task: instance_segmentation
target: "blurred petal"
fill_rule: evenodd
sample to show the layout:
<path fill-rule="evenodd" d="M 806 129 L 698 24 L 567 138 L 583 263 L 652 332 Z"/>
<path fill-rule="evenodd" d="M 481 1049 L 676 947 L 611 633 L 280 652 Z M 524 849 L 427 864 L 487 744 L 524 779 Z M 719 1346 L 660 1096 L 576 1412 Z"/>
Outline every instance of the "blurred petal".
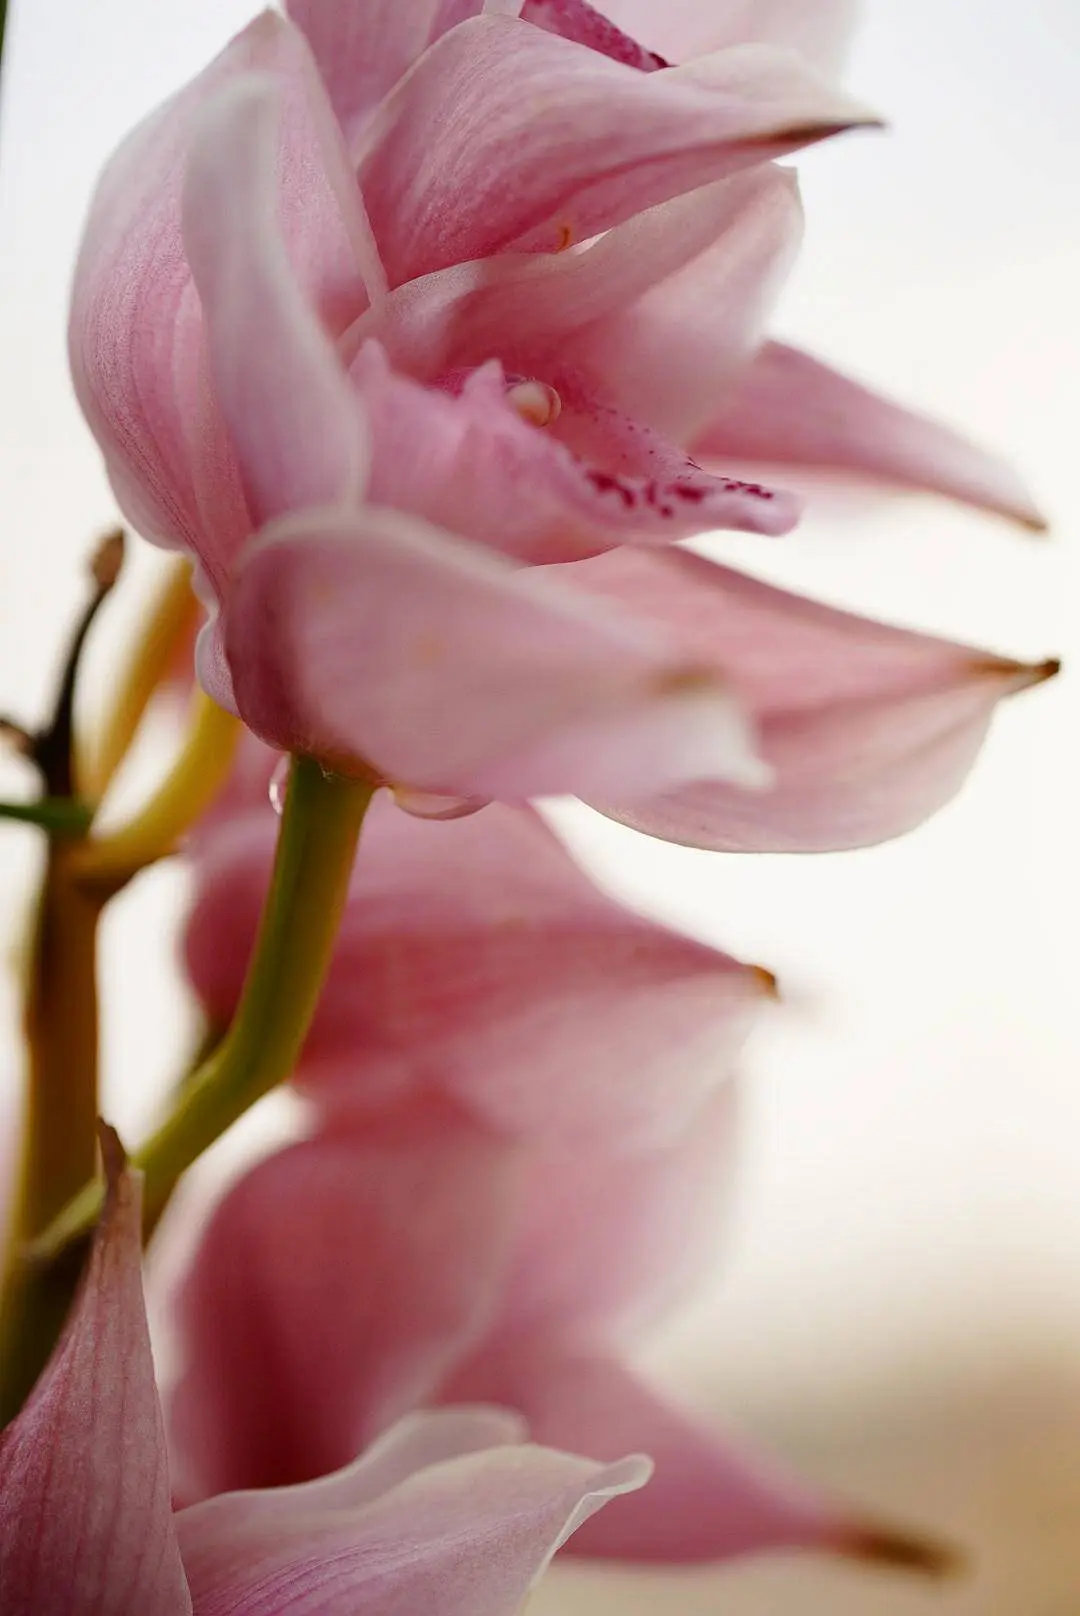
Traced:
<path fill-rule="evenodd" d="M 808 468 L 875 479 L 903 488 L 936 493 L 1040 529 L 1047 524 L 1023 484 L 1006 462 L 984 451 L 948 427 L 897 405 L 796 349 L 768 342 L 725 398 L 724 405 L 696 440 L 696 453 L 706 458 Z"/>
<path fill-rule="evenodd" d="M 447 1388 L 448 1401 L 481 1394 L 521 1410 L 537 1440 L 559 1446 L 570 1440 L 600 1455 L 639 1446 L 654 1460 L 654 1476 L 645 1495 L 618 1501 L 603 1517 L 590 1522 L 574 1541 L 571 1552 L 596 1557 L 664 1563 L 724 1560 L 750 1553 L 779 1548 L 847 1547 L 853 1534 L 854 1520 L 835 1506 L 664 1401 L 614 1357 L 569 1347 L 534 1345 L 523 1338 L 479 1356 Z"/>
<path fill-rule="evenodd" d="M 224 629 L 239 711 L 255 732 L 282 750 L 301 750 L 347 770 L 361 762 L 391 781 L 442 794 L 514 797 L 615 787 L 636 792 L 688 778 L 761 779 L 738 713 L 715 678 L 702 679 L 674 643 L 529 569 L 519 570 L 492 553 L 389 511 L 371 508 L 355 515 L 337 510 L 312 511 L 267 527 L 237 575 Z"/>
<path fill-rule="evenodd" d="M 184 242 L 206 321 L 211 371 L 237 452 L 254 526 L 291 509 L 336 502 L 355 503 L 361 495 L 366 456 L 361 414 L 333 344 L 292 269 L 279 221 L 279 98 L 272 78 L 250 75 L 222 92 L 203 116 L 189 163 L 183 203 Z"/>
<path fill-rule="evenodd" d="M 195 551 L 218 589 L 238 546 L 251 528 L 228 437 L 208 385 L 202 317 L 181 242 L 181 191 L 190 148 L 205 108 L 231 81 L 255 71 L 272 75 L 284 95 L 280 196 L 294 268 L 322 317 L 339 329 L 360 312 L 366 299 L 358 271 L 359 202 L 353 183 L 345 189 L 326 127 L 333 131 L 329 108 L 320 116 L 318 76 L 299 32 L 268 11 L 241 33 L 203 73 L 131 134 L 108 165 L 95 193 L 75 272 L 69 335 L 72 372 L 80 403 L 102 450 L 122 507 L 147 538 Z"/>
<path fill-rule="evenodd" d="M 602 10 L 624 29 L 677 61 L 739 43 L 765 43 L 793 49 L 824 70 L 836 71 L 844 57 L 857 12 L 857 0 L 722 0 L 662 0 L 602 0 Z"/>
<path fill-rule="evenodd" d="M 524 416 L 515 399 L 555 411 L 559 397 L 540 384 L 510 384 L 496 361 L 469 375 L 456 396 L 392 373 L 378 345 L 367 344 L 351 369 L 370 418 L 372 437 L 371 502 L 409 512 L 524 561 L 539 563 L 580 559 L 620 542 L 666 543 L 695 532 L 727 528 L 773 533 L 789 530 L 799 510 L 789 495 L 705 473 L 664 443 L 643 445 L 641 430 L 626 433 L 637 449 L 630 474 L 583 461 L 555 438 L 545 419 L 534 423 Z"/>
<path fill-rule="evenodd" d="M 302 1058 L 298 1081 L 329 1111 L 361 1114 L 400 1099 L 420 1083 L 438 1088 L 506 1134 L 617 1149 L 673 1141 L 705 1097 L 728 1078 L 733 1056 L 774 990 L 769 974 L 635 915 L 599 892 L 536 815 L 494 804 L 475 817 L 440 823 L 413 820 L 384 800 L 372 805 L 335 961 Z M 207 848 L 199 867 L 196 902 L 185 940 L 192 981 L 216 1022 L 228 1019 L 240 989 L 270 866 L 272 826 L 257 835 L 248 820 Z"/>
<path fill-rule="evenodd" d="M 180 1513 L 177 1524 L 199 1616 L 281 1616 L 335 1616 L 346 1610 L 377 1616 L 515 1616 L 555 1552 L 578 1527 L 615 1496 L 642 1486 L 650 1473 L 647 1460 L 629 1459 L 607 1466 L 530 1445 L 505 1445 L 432 1464 L 410 1475 L 356 1512 L 320 1508 L 326 1482 L 292 1493 L 288 1516 L 267 1493 L 220 1497 Z"/>
<path fill-rule="evenodd" d="M 452 264 L 516 247 L 548 252 L 584 240 L 667 198 L 869 120 L 868 113 L 817 79 L 792 55 L 751 48 L 721 54 L 688 68 L 647 75 L 512 18 L 480 17 L 444 35 L 384 104 L 368 131 L 360 178 L 391 286 Z"/>
<path fill-rule="evenodd" d="M 617 1133 L 600 1149 L 599 1143 L 532 1151 L 528 1160 L 513 1259 L 503 1285 L 496 1333 L 525 1339 L 564 1331 L 583 1336 L 630 1338 L 687 1295 L 706 1273 L 716 1273 L 726 1228 L 736 1145 L 738 1084 L 730 1075 L 691 1115 L 676 1138 L 650 1149 L 616 1154 Z"/>
<path fill-rule="evenodd" d="M 177 1303 L 185 1370 L 169 1411 L 177 1494 L 187 1500 L 237 1488 L 279 1486 L 334 1471 L 403 1412 L 425 1401 L 450 1366 L 479 1339 L 490 1318 L 508 1236 L 517 1156 L 446 1106 L 431 1102 L 390 1120 L 299 1143 L 260 1162 L 230 1189 L 212 1215 Z"/>
<path fill-rule="evenodd" d="M 125 1168 L 118 1144 L 106 1148 L 109 1185 L 106 1206 L 83 1283 L 64 1336 L 22 1412 L 0 1436 L 0 1579 L 4 1616 L 190 1616 L 192 1608 L 172 1521 L 169 1475 L 142 1292 L 140 1178 Z"/>
<path fill-rule="evenodd" d="M 573 565 L 575 582 L 662 624 L 677 636 L 687 651 L 725 668 L 760 728 L 763 755 L 775 772 L 775 788 L 753 796 L 720 785 L 698 784 L 645 799 L 592 798 L 602 812 L 663 839 L 701 847 L 734 851 L 824 851 L 873 844 L 911 829 L 945 803 L 958 789 L 974 761 L 998 701 L 1055 673 L 1057 664 L 1023 665 L 964 645 L 880 624 L 779 590 L 685 552 L 651 553 L 622 551 Z"/>
<path fill-rule="evenodd" d="M 347 141 L 352 143 L 372 110 L 425 49 L 439 9 L 438 0 L 336 0 L 287 0 L 285 11 L 307 38 Z"/>

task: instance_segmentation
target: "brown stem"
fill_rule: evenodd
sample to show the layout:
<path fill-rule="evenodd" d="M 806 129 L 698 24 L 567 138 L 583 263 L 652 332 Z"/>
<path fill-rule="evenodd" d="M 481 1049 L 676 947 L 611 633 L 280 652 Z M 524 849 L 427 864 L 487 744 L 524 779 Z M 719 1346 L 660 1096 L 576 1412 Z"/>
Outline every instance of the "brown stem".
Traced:
<path fill-rule="evenodd" d="M 46 1225 L 96 1169 L 98 1018 L 96 983 L 96 936 L 104 899 L 78 883 L 74 866 L 75 844 L 50 841 L 34 931 L 28 977 L 25 1025 L 29 1064 L 20 1189 L 0 1313 L 0 1427 L 21 1407 L 55 1342 L 77 1282 L 80 1263 L 75 1255 L 57 1270 L 48 1272 L 23 1264 L 17 1253 L 25 1241 Z"/>

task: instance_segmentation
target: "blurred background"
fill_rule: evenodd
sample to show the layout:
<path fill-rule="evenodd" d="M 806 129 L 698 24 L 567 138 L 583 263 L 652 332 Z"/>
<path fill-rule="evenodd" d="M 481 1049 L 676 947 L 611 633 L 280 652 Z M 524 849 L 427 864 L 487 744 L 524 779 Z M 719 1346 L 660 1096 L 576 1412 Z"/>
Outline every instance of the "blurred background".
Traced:
<path fill-rule="evenodd" d="M 559 825 L 606 883 L 646 909 L 778 971 L 787 1001 L 748 1052 L 745 1141 L 725 1267 L 648 1355 L 669 1385 L 702 1410 L 764 1435 L 820 1479 L 909 1521 L 930 1524 L 970 1546 L 974 1571 L 943 1590 L 790 1558 L 722 1574 L 554 1573 L 531 1607 L 539 1615 L 781 1616 L 1076 1616 L 1080 1608 L 1080 1074 L 1075 1017 L 1080 901 L 1080 733 L 1076 682 L 1067 677 L 1006 709 L 964 795 L 920 834 L 880 849 L 838 857 L 738 859 L 661 846 L 577 810 L 560 812 Z M 838 140 L 800 163 L 810 224 L 776 329 L 1013 455 L 1054 522 L 1051 542 L 1021 537 L 999 524 L 916 498 L 846 509 L 826 498 L 798 535 L 781 544 L 725 536 L 715 553 L 831 600 L 1031 657 L 1080 652 L 1076 474 L 1080 408 L 1080 186 L 1080 6 L 1060 0 L 867 0 L 848 80 L 891 121 L 887 134 Z M 80 569 L 91 536 L 116 514 L 70 393 L 64 351 L 65 298 L 81 221 L 98 167 L 133 121 L 200 66 L 249 15 L 248 0 L 23 2 L 10 18 L 0 135 L 0 707 L 30 722 L 42 715 L 57 647 L 82 597 Z M 145 875 L 108 916 L 104 962 L 110 1111 L 130 1139 L 143 1131 L 191 1036 L 190 1010 L 175 983 L 172 936 L 183 880 L 163 868 Z M 11 827 L 0 838 L 4 933 L 15 946 L 36 868 L 33 836 Z M 91 665 L 100 688 L 156 559 L 139 555 L 97 641 Z M 149 735 L 132 774 L 152 775 L 164 739 Z M 4 791 L 20 788 L 18 763 L 0 765 Z M 9 1042 L 3 1076 L 13 1083 L 18 1051 Z"/>

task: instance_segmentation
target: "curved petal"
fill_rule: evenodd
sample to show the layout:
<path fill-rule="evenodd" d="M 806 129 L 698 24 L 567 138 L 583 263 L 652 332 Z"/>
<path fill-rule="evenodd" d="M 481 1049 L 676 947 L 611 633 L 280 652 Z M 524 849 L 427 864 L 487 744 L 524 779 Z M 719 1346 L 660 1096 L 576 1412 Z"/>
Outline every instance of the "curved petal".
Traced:
<path fill-rule="evenodd" d="M 741 190 L 740 202 L 722 231 L 703 250 L 634 300 L 577 333 L 566 347 L 567 361 L 588 377 L 598 392 L 680 445 L 696 444 L 702 430 L 716 415 L 719 401 L 727 396 L 759 343 L 802 237 L 802 214 L 794 171 L 765 165 L 726 183 Z"/>
<path fill-rule="evenodd" d="M 1047 525 L 1027 489 L 1005 461 L 984 451 L 948 427 L 897 405 L 797 349 L 771 341 L 764 346 L 695 441 L 701 457 L 799 467 L 878 480 L 902 488 L 936 493 L 1012 519 L 1038 531 Z"/>
<path fill-rule="evenodd" d="M 251 75 L 223 90 L 204 114 L 190 157 L 183 199 L 184 244 L 205 317 L 211 372 L 236 451 L 255 526 L 285 511 L 320 504 L 358 502 L 366 469 L 362 416 L 332 342 L 293 271 L 279 221 L 279 96 L 273 78 Z"/>
<path fill-rule="evenodd" d="M 857 13 L 857 0 L 722 0 L 662 0 L 602 0 L 602 10 L 624 29 L 678 61 L 739 43 L 764 43 L 794 49 L 820 68 L 833 73 L 842 65 Z"/>
<path fill-rule="evenodd" d="M 1053 675 L 1057 664 L 1024 665 L 954 642 L 891 627 L 781 591 L 685 552 L 652 553 L 620 551 L 569 568 L 577 583 L 658 622 L 677 635 L 688 651 L 725 667 L 760 727 L 763 754 L 774 770 L 775 788 L 753 797 L 723 786 L 694 785 L 644 799 L 593 798 L 601 811 L 660 838 L 700 847 L 737 851 L 823 851 L 869 845 L 906 832 L 940 807 L 956 792 L 974 761 L 998 700 Z"/>
<path fill-rule="evenodd" d="M 631 322 L 635 305 L 643 296 L 684 271 L 692 275 L 694 261 L 701 258 L 722 294 L 708 309 L 707 329 L 713 342 L 722 320 L 733 344 L 718 367 L 726 373 L 745 348 L 744 325 L 757 320 L 756 304 L 742 291 L 757 267 L 771 284 L 778 272 L 755 255 L 758 226 L 787 215 L 787 232 L 777 229 L 777 258 L 784 257 L 783 234 L 794 235 L 798 222 L 797 192 L 790 172 L 765 163 L 643 211 L 578 251 L 559 254 L 506 254 L 436 272 L 400 287 L 367 310 L 344 340 L 352 352 L 367 338 L 378 338 L 396 367 L 421 380 L 431 380 L 456 369 L 478 365 L 497 354 L 512 371 L 545 375 L 554 362 L 580 362 L 581 339 L 613 318 Z M 753 261 L 741 272 L 743 247 L 749 247 Z"/>
<path fill-rule="evenodd" d="M 873 844 L 907 832 L 953 797 L 972 765 L 999 700 L 1057 673 L 1057 663 L 1022 664 L 957 643 L 884 625 L 774 588 L 685 551 L 650 554 L 620 551 L 572 566 L 574 582 L 665 626 L 688 650 L 726 668 L 761 730 L 761 750 L 774 772 L 774 789 L 755 797 L 718 785 L 698 784 L 636 800 L 593 799 L 601 812 L 670 842 L 731 852 L 821 852 Z"/>
<path fill-rule="evenodd" d="M 747 46 L 683 68 L 647 75 L 512 18 L 480 17 L 455 28 L 434 45 L 383 106 L 368 131 L 359 175 L 391 286 L 438 269 L 512 248 L 549 252 L 589 238 L 645 208 L 853 125 L 873 121 L 866 112 L 815 78 L 793 56 Z"/>
<path fill-rule="evenodd" d="M 581 559 L 621 542 L 665 544 L 692 533 L 725 528 L 771 533 L 788 532 L 799 514 L 795 501 L 781 492 L 701 472 L 694 463 L 629 424 L 634 454 L 630 474 L 606 461 L 589 465 L 552 434 L 561 397 L 550 388 L 533 382 L 509 383 L 497 361 L 469 374 L 455 397 L 393 373 L 377 344 L 367 344 L 350 371 L 363 397 L 372 433 L 371 502 L 409 512 L 526 562 L 547 563 Z"/>
<path fill-rule="evenodd" d="M 174 1616 L 190 1616 L 192 1608 L 172 1520 L 168 1467 L 142 1291 L 140 1178 L 126 1168 L 115 1139 L 104 1142 L 109 1181 L 106 1206 L 83 1283 L 64 1336 L 24 1409 L 0 1436 L 0 1587 L 6 1616 Z"/>
<path fill-rule="evenodd" d="M 783 1548 L 828 1548 L 852 1554 L 871 1531 L 856 1517 L 661 1399 L 623 1364 L 604 1353 L 522 1340 L 483 1353 L 456 1378 L 446 1393 L 450 1402 L 479 1389 L 522 1411 L 537 1439 L 559 1445 L 571 1438 L 600 1455 L 640 1444 L 656 1465 L 650 1487 L 643 1497 L 620 1500 L 604 1516 L 589 1523 L 573 1542 L 572 1553 L 639 1562 L 681 1563 L 726 1560 L 750 1553 Z"/>
<path fill-rule="evenodd" d="M 678 1137 L 703 1100 L 728 1078 L 733 1056 L 775 989 L 769 974 L 637 916 L 600 893 L 535 813 L 493 805 L 474 817 L 439 823 L 412 819 L 385 800 L 373 804 L 335 959 L 296 1078 L 326 1112 L 363 1116 L 429 1084 L 510 1136 L 610 1150 L 659 1145 Z M 272 849 L 272 826 L 247 817 L 209 843 L 197 867 L 196 899 L 184 942 L 191 980 L 214 1020 L 224 1024 L 235 1006 L 264 893 Z"/>
<path fill-rule="evenodd" d="M 251 529 L 231 446 L 209 386 L 201 314 L 181 242 L 181 193 L 189 151 L 205 107 L 230 82 L 253 71 L 269 73 L 282 87 L 285 105 L 281 176 L 287 231 L 297 272 L 322 315 L 340 328 L 359 313 L 365 300 L 357 269 L 358 198 L 353 184 L 346 192 L 320 114 L 318 77 L 300 33 L 269 11 L 250 24 L 203 73 L 130 135 L 106 168 L 92 202 L 74 279 L 69 335 L 72 374 L 80 403 L 101 448 L 124 511 L 148 538 L 195 552 L 219 591 L 235 550 Z"/>
<path fill-rule="evenodd" d="M 640 790 L 645 783 L 717 776 L 760 780 L 739 716 L 715 678 L 702 679 L 674 643 L 529 569 L 520 570 L 487 551 L 388 511 L 372 508 L 359 513 L 316 511 L 271 525 L 252 549 L 237 577 L 225 623 L 225 642 L 240 713 L 256 733 L 283 750 L 301 750 L 347 770 L 362 761 L 388 779 L 435 793 L 519 797 L 588 789 L 602 781 Z"/>
<path fill-rule="evenodd" d="M 286 0 L 286 13 L 308 40 L 347 142 L 354 143 L 368 116 L 427 46 L 439 11 L 439 0 L 296 0 Z"/>
<path fill-rule="evenodd" d="M 388 1120 L 302 1142 L 261 1161 L 231 1188 L 211 1216 L 177 1301 L 185 1370 L 168 1412 L 177 1494 L 187 1501 L 242 1487 L 275 1487 L 323 1475 L 347 1463 L 365 1443 L 404 1412 L 424 1402 L 449 1368 L 479 1339 L 490 1317 L 508 1236 L 517 1165 L 515 1153 L 468 1123 L 453 1109 L 433 1101 Z"/>
<path fill-rule="evenodd" d="M 510 1410 L 480 1403 L 415 1411 L 396 1422 L 345 1467 L 303 1483 L 259 1490 L 259 1519 L 268 1526 L 275 1517 L 285 1526 L 299 1514 L 328 1511 L 356 1510 L 374 1501 L 426 1467 L 497 1447 L 519 1445 L 528 1441 L 528 1430 L 520 1415 Z"/>
<path fill-rule="evenodd" d="M 506 1445 L 429 1465 L 357 1511 L 300 1509 L 286 1522 L 270 1494 L 243 1494 L 214 1499 L 179 1514 L 177 1524 L 199 1616 L 277 1616 L 286 1607 L 292 1616 L 332 1616 L 346 1608 L 372 1616 L 515 1616 L 559 1546 L 611 1498 L 642 1486 L 649 1476 L 648 1461 L 631 1458 L 608 1466 L 530 1445 Z"/>

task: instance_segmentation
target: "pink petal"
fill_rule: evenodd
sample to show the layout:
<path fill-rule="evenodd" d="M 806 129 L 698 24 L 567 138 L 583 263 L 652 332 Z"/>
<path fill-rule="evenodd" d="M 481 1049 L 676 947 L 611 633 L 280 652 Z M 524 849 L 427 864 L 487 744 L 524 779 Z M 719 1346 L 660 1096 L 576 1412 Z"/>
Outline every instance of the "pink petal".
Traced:
<path fill-rule="evenodd" d="M 692 444 L 714 416 L 760 341 L 801 239 L 802 215 L 794 172 L 768 164 L 725 183 L 732 209 L 723 227 L 705 249 L 646 290 L 640 297 L 580 331 L 567 345 L 566 358 L 608 399 L 677 443 Z M 702 205 L 697 194 L 684 203 Z"/>
<path fill-rule="evenodd" d="M 288 1516 L 268 1493 L 220 1497 L 180 1513 L 177 1523 L 199 1616 L 281 1616 L 334 1616 L 346 1610 L 382 1616 L 515 1616 L 552 1556 L 572 1532 L 612 1498 L 643 1485 L 650 1471 L 646 1460 L 630 1459 L 606 1466 L 534 1446 L 503 1445 L 431 1465 L 406 1477 L 380 1497 L 355 1510 L 322 1508 L 324 1482 L 290 1493 Z"/>
<path fill-rule="evenodd" d="M 273 13 L 265 13 L 230 44 L 207 70 L 131 134 L 106 168 L 93 201 L 76 271 L 69 336 L 72 371 L 79 400 L 101 448 L 124 511 L 148 538 L 196 552 L 213 583 L 220 587 L 235 551 L 251 529 L 229 441 L 208 386 L 201 314 L 181 243 L 181 190 L 190 148 L 206 105 L 234 80 L 253 71 L 270 73 L 285 97 L 282 198 L 294 266 L 323 317 L 340 329 L 366 302 L 357 267 L 358 199 L 352 186 L 352 218 L 330 147 L 318 101 L 318 78 L 300 34 Z"/>
<path fill-rule="evenodd" d="M 697 439 L 697 452 L 704 457 L 758 462 L 864 476 L 903 488 L 937 493 L 1010 518 L 1038 530 L 1047 525 L 1026 488 L 1005 462 L 983 451 L 950 428 L 893 403 L 797 349 L 768 342 Z"/>
<path fill-rule="evenodd" d="M 169 1476 L 142 1292 L 140 1189 L 139 1176 L 125 1169 L 118 1145 L 106 1151 L 110 1181 L 106 1207 L 83 1283 L 64 1336 L 23 1411 L 0 1436 L 0 1582 L 5 1616 L 181 1616 L 193 1611 L 172 1522 Z"/>
<path fill-rule="evenodd" d="M 250 76 L 226 88 L 205 111 L 190 157 L 183 206 L 185 246 L 204 313 L 213 379 L 236 449 L 255 526 L 285 511 L 316 504 L 358 502 L 367 468 L 361 414 L 331 340 L 292 269 L 278 218 L 279 99 L 273 79 Z"/>
<path fill-rule="evenodd" d="M 302 750 L 348 770 L 362 761 L 396 783 L 442 794 L 521 797 L 612 786 L 640 792 L 645 784 L 720 776 L 759 779 L 739 716 L 713 678 L 702 681 L 674 643 L 530 570 L 518 570 L 492 553 L 389 511 L 371 509 L 355 515 L 339 510 L 313 511 L 268 527 L 238 574 L 225 623 L 225 642 L 240 712 L 255 732 L 282 750 Z"/>
<path fill-rule="evenodd" d="M 824 851 L 873 844 L 906 832 L 939 808 L 957 791 L 975 759 L 998 700 L 1053 675 L 1057 664 L 1024 665 L 964 645 L 887 626 L 779 590 L 685 552 L 654 553 L 619 551 L 568 568 L 577 583 L 664 625 L 688 651 L 726 669 L 760 727 L 763 755 L 774 770 L 774 789 L 752 796 L 719 784 L 696 784 L 649 797 L 592 798 L 601 811 L 667 841 L 729 851 Z"/>
<path fill-rule="evenodd" d="M 622 28 L 678 61 L 731 45 L 749 42 L 792 48 L 823 69 L 834 71 L 842 61 L 855 21 L 857 0 L 722 0 L 662 0 L 603 0 L 602 9 Z"/>
<path fill-rule="evenodd" d="M 554 436 L 554 428 L 526 421 L 513 400 L 518 393 L 554 410 L 559 398 L 544 386 L 509 383 L 497 361 L 468 376 L 456 397 L 392 373 L 378 345 L 367 344 L 351 369 L 371 420 L 372 472 L 369 494 L 373 503 L 408 511 L 522 560 L 541 563 L 579 559 L 621 542 L 666 543 L 690 533 L 725 528 L 774 533 L 789 530 L 799 510 L 790 497 L 759 486 L 708 475 L 662 443 L 649 442 L 640 430 L 630 434 L 635 452 L 630 476 L 603 460 L 595 465 L 582 461 Z M 424 443 L 424 455 L 417 457 L 416 443 Z"/>
<path fill-rule="evenodd" d="M 733 1056 L 774 990 L 768 974 L 632 914 L 599 892 L 534 813 L 493 805 L 474 817 L 439 824 L 410 819 L 385 800 L 372 805 L 335 960 L 298 1073 L 299 1082 L 329 1111 L 364 1113 L 406 1097 L 419 1083 L 436 1087 L 506 1134 L 616 1149 L 673 1140 L 703 1099 L 728 1077 Z M 198 867 L 198 892 L 185 943 L 189 972 L 214 1021 L 225 1024 L 238 996 L 269 869 L 273 826 L 260 829 L 249 817 L 208 845 Z"/>
<path fill-rule="evenodd" d="M 275 1515 L 284 1525 L 299 1512 L 356 1509 L 372 1502 L 429 1466 L 499 1447 L 520 1445 L 528 1440 L 528 1432 L 520 1416 L 510 1410 L 487 1405 L 462 1405 L 421 1410 L 408 1414 L 386 1430 L 345 1467 L 302 1484 L 262 1490 L 259 1500 L 259 1517 L 268 1524 Z"/>
<path fill-rule="evenodd" d="M 291 21 L 306 35 L 347 141 L 352 145 L 368 116 L 426 47 L 439 9 L 438 0 L 318 0 L 287 0 L 286 9 Z"/>
<path fill-rule="evenodd" d="M 715 1274 L 726 1232 L 739 1111 L 737 1082 L 729 1077 L 685 1122 L 679 1136 L 653 1149 L 615 1154 L 616 1133 L 604 1147 L 550 1148 L 529 1153 L 512 1261 L 502 1287 L 498 1319 L 492 1334 L 527 1339 L 564 1332 L 629 1340 L 687 1295 L 707 1271 Z"/>
<path fill-rule="evenodd" d="M 482 17 L 460 25 L 436 43 L 385 103 L 368 130 L 360 179 L 392 286 L 443 267 L 515 247 L 548 252 L 582 241 L 656 203 L 869 119 L 869 114 L 810 75 L 793 56 L 752 48 L 724 53 L 688 68 L 647 75 L 512 18 Z"/>
<path fill-rule="evenodd" d="M 655 1461 L 654 1477 L 645 1495 L 619 1500 L 603 1517 L 593 1520 L 576 1536 L 571 1550 L 582 1555 L 641 1562 L 697 1562 L 723 1560 L 774 1548 L 849 1547 L 859 1530 L 852 1518 L 804 1486 L 754 1458 L 727 1439 L 662 1400 L 618 1360 L 600 1352 L 528 1342 L 525 1338 L 482 1354 L 450 1383 L 448 1401 L 479 1395 L 496 1399 L 522 1411 L 537 1439 L 558 1446 L 571 1441 L 601 1455 L 639 1445 Z"/>
<path fill-rule="evenodd" d="M 422 380 L 432 380 L 449 371 L 481 364 L 495 353 L 516 372 L 545 374 L 553 365 L 581 364 L 581 340 L 610 319 L 626 315 L 628 327 L 639 299 L 704 256 L 702 269 L 715 276 L 719 296 L 709 307 L 706 327 L 718 353 L 718 368 L 725 376 L 744 353 L 746 324 L 757 318 L 757 301 L 744 292 L 753 275 L 764 272 L 769 282 L 777 275 L 759 255 L 760 226 L 786 218 L 787 230 L 777 229 L 777 257 L 784 257 L 783 235 L 793 235 L 798 221 L 797 194 L 789 171 L 763 164 L 637 214 L 579 251 L 560 254 L 505 254 L 482 262 L 458 265 L 403 285 L 366 311 L 346 339 L 352 352 L 368 337 L 378 338 L 397 367 Z M 730 334 L 731 351 L 718 352 L 721 321 Z M 743 266 L 742 250 L 749 249 L 750 261 Z"/>
<path fill-rule="evenodd" d="M 276 1486 L 324 1474 L 350 1461 L 363 1444 L 405 1411 L 425 1401 L 449 1367 L 480 1338 L 490 1316 L 510 1225 L 508 1214 L 517 1168 L 516 1154 L 464 1121 L 451 1107 L 431 1102 L 392 1119 L 298 1144 L 262 1161 L 232 1187 L 211 1217 L 178 1300 L 185 1372 L 169 1411 L 177 1494 L 187 1500 L 241 1487 Z"/>
<path fill-rule="evenodd" d="M 652 72 L 670 65 L 665 59 L 641 46 L 585 0 L 524 0 L 519 13 L 522 19 L 553 33 L 585 45 L 616 61 L 643 71 Z"/>

